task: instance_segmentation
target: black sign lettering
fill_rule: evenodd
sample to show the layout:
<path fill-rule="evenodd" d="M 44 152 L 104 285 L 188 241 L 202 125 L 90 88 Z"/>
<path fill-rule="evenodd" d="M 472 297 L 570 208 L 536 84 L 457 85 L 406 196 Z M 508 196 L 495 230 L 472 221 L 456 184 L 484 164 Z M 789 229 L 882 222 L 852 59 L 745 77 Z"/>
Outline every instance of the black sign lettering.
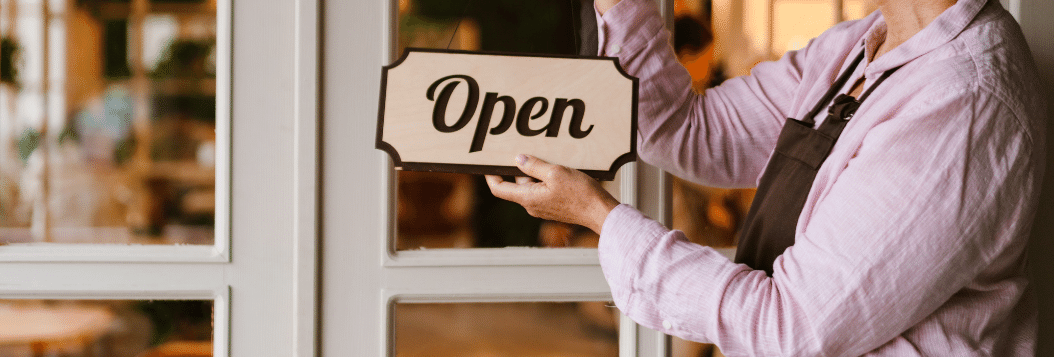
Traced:
<path fill-rule="evenodd" d="M 441 78 L 433 83 L 428 89 L 426 94 L 427 99 L 436 101 L 433 112 L 433 126 L 439 131 L 445 133 L 455 132 L 465 127 L 471 119 L 475 111 L 479 98 L 479 87 L 476 81 L 471 77 L 464 75 L 453 75 Z M 445 86 L 437 98 L 433 97 L 436 89 L 440 84 L 449 79 L 462 79 L 469 84 L 469 93 L 464 111 L 458 121 L 453 125 L 447 126 L 445 119 L 446 109 L 451 96 L 454 90 L 460 82 L 456 81 L 451 82 Z"/>
<path fill-rule="evenodd" d="M 488 92 L 485 97 L 479 119 L 470 148 L 469 152 L 476 152 L 482 150 L 484 141 L 491 118 L 493 114 L 494 105 L 500 101 L 503 105 L 503 114 L 502 119 L 497 126 L 490 130 L 490 135 L 495 135 L 502 134 L 510 128 L 514 120 L 516 104 L 514 98 L 507 96 L 498 96 L 498 93 Z"/>
<path fill-rule="evenodd" d="M 581 128 L 582 121 L 584 116 L 585 108 L 585 103 L 579 99 L 573 99 L 569 100 L 564 98 L 558 98 L 554 103 L 550 129 L 545 136 L 556 137 L 565 109 L 570 106 L 572 109 L 572 116 L 569 127 L 569 134 L 574 138 L 579 139 L 583 138 L 589 134 L 593 127 L 592 125 L 584 131 Z"/>
<path fill-rule="evenodd" d="M 481 152 L 487 135 L 499 135 L 508 131 L 515 121 L 517 131 L 520 135 L 528 137 L 536 136 L 544 132 L 547 137 L 557 137 L 566 109 L 571 107 L 571 118 L 568 129 L 569 134 L 576 139 L 584 138 L 592 131 L 593 125 L 583 130 L 581 126 L 586 108 L 585 103 L 579 99 L 557 98 L 554 102 L 549 122 L 543 128 L 531 129 L 530 122 L 543 116 L 549 110 L 549 101 L 541 96 L 528 99 L 517 111 L 515 98 L 502 96 L 495 92 L 486 92 L 480 114 L 470 147 L 469 152 Z M 476 80 L 466 75 L 451 75 L 439 79 L 430 85 L 426 94 L 427 99 L 435 101 L 432 119 L 434 128 L 443 133 L 457 132 L 469 124 L 474 114 L 479 100 L 479 86 Z M 452 125 L 447 125 L 445 114 L 451 96 L 462 80 L 468 84 L 468 94 L 462 116 Z M 500 122 L 491 129 L 490 125 L 497 103 L 502 103 L 502 114 Z M 435 92 L 443 82 L 448 82 L 436 97 Z"/>
<path fill-rule="evenodd" d="M 548 100 L 541 97 L 535 97 L 526 101 L 520 109 L 518 115 L 516 124 L 518 133 L 524 136 L 531 137 L 546 131 L 549 125 L 540 129 L 535 130 L 530 128 L 529 124 L 531 119 L 536 119 L 542 116 L 548 109 Z M 537 103 L 541 104 L 540 110 L 535 114 L 533 113 L 533 109 Z"/>
<path fill-rule="evenodd" d="M 581 126 L 585 110 L 585 103 L 579 99 L 571 99 L 565 103 L 573 108 L 571 121 L 569 127 L 569 133 L 573 138 L 580 139 L 585 137 L 590 133 L 594 126 L 590 124 L 589 128 L 582 130 Z M 563 108 L 561 108 L 561 115 Z M 559 99 L 558 101 L 565 99 Z"/>

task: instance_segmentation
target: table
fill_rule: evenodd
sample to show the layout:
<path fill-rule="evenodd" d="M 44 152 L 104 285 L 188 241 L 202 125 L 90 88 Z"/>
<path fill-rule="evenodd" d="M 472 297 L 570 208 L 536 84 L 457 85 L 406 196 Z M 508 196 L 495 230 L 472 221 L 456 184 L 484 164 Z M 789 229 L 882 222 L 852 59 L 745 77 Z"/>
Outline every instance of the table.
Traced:
<path fill-rule="evenodd" d="M 30 346 L 34 356 L 42 356 L 49 350 L 60 347 L 77 346 L 86 351 L 85 356 L 91 356 L 90 345 L 108 331 L 116 319 L 115 314 L 106 307 L 74 304 L 62 305 L 54 305 L 31 303 L 20 303 L 0 302 L 0 345 L 17 345 Z"/>

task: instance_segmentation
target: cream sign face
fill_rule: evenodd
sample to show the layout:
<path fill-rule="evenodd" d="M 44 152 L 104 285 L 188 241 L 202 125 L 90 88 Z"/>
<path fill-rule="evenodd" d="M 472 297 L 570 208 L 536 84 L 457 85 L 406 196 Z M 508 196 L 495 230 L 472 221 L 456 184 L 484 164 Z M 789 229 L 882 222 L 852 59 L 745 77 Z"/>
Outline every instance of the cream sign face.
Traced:
<path fill-rule="evenodd" d="M 596 178 L 611 180 L 621 165 L 635 159 L 637 80 L 624 72 L 615 58 L 583 57 L 562 57 L 476 53 L 456 51 L 410 49 L 397 61 L 384 69 L 376 146 L 391 155 L 397 169 L 485 174 L 523 175 L 512 163 L 517 154 L 529 154 L 550 162 L 578 169 Z"/>

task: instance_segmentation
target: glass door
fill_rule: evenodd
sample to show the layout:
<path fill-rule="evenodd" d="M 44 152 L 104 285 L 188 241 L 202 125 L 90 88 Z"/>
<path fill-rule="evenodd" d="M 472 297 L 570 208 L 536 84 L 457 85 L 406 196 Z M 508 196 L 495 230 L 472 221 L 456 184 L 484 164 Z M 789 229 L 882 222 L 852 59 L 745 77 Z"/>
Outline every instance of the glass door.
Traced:
<path fill-rule="evenodd" d="M 0 356 L 239 356 L 288 355 L 313 349 L 314 318 L 314 213 L 311 209 L 315 182 L 315 147 L 299 148 L 297 134 L 314 125 L 316 98 L 304 93 L 315 87 L 316 67 L 292 65 L 305 57 L 316 58 L 317 16 L 298 17 L 301 4 L 285 3 L 233 9 L 231 0 L 0 0 L 0 329 Z"/>
<path fill-rule="evenodd" d="M 662 356 L 666 347 L 664 336 L 621 318 L 613 305 L 596 256 L 596 235 L 583 228 L 533 219 L 518 206 L 492 197 L 480 176 L 394 171 L 387 154 L 374 148 L 381 67 L 394 61 L 407 46 L 525 53 L 576 54 L 580 45 L 578 29 L 582 8 L 580 1 L 544 1 L 380 0 L 367 3 L 327 3 L 322 17 L 324 22 L 322 157 L 322 345 L 322 355 L 415 356 L 497 356 L 540 355 L 597 356 Z M 666 217 L 666 177 L 659 171 L 642 164 L 623 165 L 616 179 L 605 186 L 624 202 L 636 205 L 655 217 Z"/>

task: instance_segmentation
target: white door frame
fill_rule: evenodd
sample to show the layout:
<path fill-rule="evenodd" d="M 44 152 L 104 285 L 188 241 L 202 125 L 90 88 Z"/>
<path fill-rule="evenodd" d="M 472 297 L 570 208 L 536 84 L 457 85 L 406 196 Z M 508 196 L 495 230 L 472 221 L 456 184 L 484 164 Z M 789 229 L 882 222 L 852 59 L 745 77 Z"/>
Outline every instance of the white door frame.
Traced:
<path fill-rule="evenodd" d="M 218 172 L 228 172 L 217 180 L 217 245 L 204 247 L 170 246 L 37 245 L 0 247 L 0 298 L 37 299 L 212 299 L 215 303 L 215 356 L 315 356 L 317 315 L 316 283 L 317 195 L 317 109 L 319 4 L 317 0 L 271 1 L 251 3 L 218 0 L 219 47 L 218 66 L 232 81 L 218 77 L 217 137 L 228 146 L 218 148 Z M 228 116 L 230 125 L 221 125 Z"/>
<path fill-rule="evenodd" d="M 389 240 L 394 232 L 394 176 L 388 156 L 374 147 L 381 68 L 394 60 L 396 0 L 374 0 L 362 2 L 326 2 L 322 13 L 323 71 L 321 110 L 322 183 L 321 216 L 321 354 L 327 356 L 391 356 L 391 307 L 394 302 L 609 301 L 610 292 L 599 266 L 596 250 L 488 249 L 395 252 Z M 665 174 L 645 164 L 628 164 L 621 169 L 620 198 L 668 224 L 669 183 Z M 623 319 L 619 346 L 621 356 L 657 357 L 666 355 L 667 338 L 659 333 L 641 328 L 627 319 Z M 662 1 L 666 14 L 672 14 L 672 2 Z"/>

